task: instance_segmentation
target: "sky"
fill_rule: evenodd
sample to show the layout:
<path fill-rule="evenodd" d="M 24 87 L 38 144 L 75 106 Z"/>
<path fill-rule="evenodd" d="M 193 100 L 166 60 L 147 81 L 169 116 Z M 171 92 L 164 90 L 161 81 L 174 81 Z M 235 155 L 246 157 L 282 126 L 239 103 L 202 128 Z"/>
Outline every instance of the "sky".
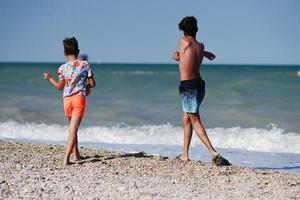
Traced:
<path fill-rule="evenodd" d="M 178 24 L 184 16 L 195 16 L 198 20 L 199 31 L 197 37 L 199 41 L 204 43 L 206 50 L 216 54 L 216 59 L 211 64 L 300 64 L 300 1 L 296 0 L 181 0 L 92 0 L 85 1 L 72 0 L 0 0 L 0 62 L 64 62 L 62 40 L 66 37 L 75 36 L 78 40 L 81 53 L 88 54 L 90 62 L 127 63 L 173 63 L 171 56 L 178 48 L 178 41 L 182 35 L 178 28 Z"/>

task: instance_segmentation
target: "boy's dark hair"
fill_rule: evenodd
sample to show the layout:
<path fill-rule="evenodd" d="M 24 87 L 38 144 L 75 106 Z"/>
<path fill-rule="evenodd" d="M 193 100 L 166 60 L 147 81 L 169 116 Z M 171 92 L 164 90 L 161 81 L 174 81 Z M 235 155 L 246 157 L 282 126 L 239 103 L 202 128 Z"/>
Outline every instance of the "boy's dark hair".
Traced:
<path fill-rule="evenodd" d="M 65 38 L 63 41 L 64 51 L 66 55 L 73 55 L 77 56 L 79 53 L 78 43 L 75 37 L 71 37 L 73 38 Z"/>
<path fill-rule="evenodd" d="M 192 16 L 188 16 L 184 18 L 183 18 L 179 24 L 178 25 L 180 30 L 184 32 L 185 34 L 190 36 L 195 37 L 198 30 L 197 23 L 197 22 L 196 18 Z"/>

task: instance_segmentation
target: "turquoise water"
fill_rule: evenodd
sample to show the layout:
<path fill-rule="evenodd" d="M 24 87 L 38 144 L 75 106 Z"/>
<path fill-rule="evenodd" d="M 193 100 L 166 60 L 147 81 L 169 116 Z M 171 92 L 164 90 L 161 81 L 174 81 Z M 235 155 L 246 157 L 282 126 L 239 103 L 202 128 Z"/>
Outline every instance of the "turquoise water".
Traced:
<path fill-rule="evenodd" d="M 223 65 L 204 65 L 201 69 L 201 74 L 206 83 L 206 95 L 200 109 L 201 117 L 213 144 L 224 151 L 230 159 L 241 165 L 260 168 L 292 169 L 300 172 L 300 103 L 300 66 Z M 108 146 L 114 149 L 130 151 L 141 150 L 172 156 L 180 152 L 182 141 L 181 114 L 181 105 L 178 93 L 179 76 L 177 64 L 92 64 L 97 85 L 88 98 L 87 111 L 80 130 L 79 139 L 83 144 Z M 66 120 L 63 114 L 61 98 L 62 94 L 43 79 L 42 73 L 47 71 L 55 76 L 59 63 L 0 63 L 0 138 L 42 141 L 49 142 L 61 142 L 66 141 L 67 131 Z M 205 158 L 206 151 L 202 149 L 200 154 L 195 153 L 201 146 L 199 140 L 195 137 L 192 141 L 192 156 L 197 159 Z M 242 152 L 249 152 L 248 158 L 241 158 L 236 155 Z M 271 159 L 264 163 L 260 163 L 260 155 Z M 159 150 L 154 151 L 153 145 Z M 286 159 L 294 160 L 288 163 Z M 280 164 L 275 162 L 281 160 Z"/>
<path fill-rule="evenodd" d="M 206 82 L 207 92 L 200 111 L 205 125 L 209 127 L 231 127 L 235 126 L 265 128 L 272 124 L 288 131 L 300 132 L 300 103 L 300 77 L 296 74 L 300 70 L 300 66 L 278 66 L 224 65 L 210 65 L 202 67 L 202 77 Z M 117 123 L 125 123 L 129 125 L 142 125 L 170 123 L 174 125 L 181 125 L 181 107 L 178 91 L 178 65 L 112 64 L 93 65 L 97 86 L 88 98 L 87 114 L 83 124 L 90 125 L 111 125 Z M 56 123 L 65 124 L 60 100 L 61 92 L 57 91 L 47 82 L 43 80 L 42 73 L 47 70 L 55 76 L 58 64 L 49 64 L 45 63 L 33 64 L 14 63 L 8 64 L 0 63 L 0 91 L 1 95 L 0 110 L 0 121 L 11 119 L 22 122 L 39 122 L 51 124 Z"/>

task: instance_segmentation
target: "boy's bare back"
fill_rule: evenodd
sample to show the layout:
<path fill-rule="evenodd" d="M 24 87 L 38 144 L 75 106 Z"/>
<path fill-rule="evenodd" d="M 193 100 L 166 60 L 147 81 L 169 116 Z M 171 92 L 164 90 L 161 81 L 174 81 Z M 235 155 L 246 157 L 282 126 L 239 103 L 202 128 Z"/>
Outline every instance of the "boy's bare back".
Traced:
<path fill-rule="evenodd" d="M 182 80 L 186 80 L 195 79 L 200 77 L 199 68 L 202 62 L 204 55 L 204 46 L 203 44 L 198 42 L 195 38 L 183 37 L 179 42 L 179 53 L 180 61 L 179 59 L 180 79 Z"/>

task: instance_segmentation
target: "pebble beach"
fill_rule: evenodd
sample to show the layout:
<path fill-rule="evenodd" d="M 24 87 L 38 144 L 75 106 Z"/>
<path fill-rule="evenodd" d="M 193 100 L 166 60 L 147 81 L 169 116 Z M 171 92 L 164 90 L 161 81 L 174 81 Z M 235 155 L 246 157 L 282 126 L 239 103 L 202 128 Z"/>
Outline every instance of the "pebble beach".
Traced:
<path fill-rule="evenodd" d="M 143 152 L 135 153 L 114 152 L 102 149 L 80 148 L 82 159 L 67 167 L 62 167 L 62 161 L 65 149 L 63 145 L 33 144 L 0 140 L 0 199 L 181 199 L 296 199 L 300 199 L 300 174 L 254 169 L 236 166 L 218 167 L 206 162 L 196 161 L 184 162 L 171 158 L 149 155 Z"/>

